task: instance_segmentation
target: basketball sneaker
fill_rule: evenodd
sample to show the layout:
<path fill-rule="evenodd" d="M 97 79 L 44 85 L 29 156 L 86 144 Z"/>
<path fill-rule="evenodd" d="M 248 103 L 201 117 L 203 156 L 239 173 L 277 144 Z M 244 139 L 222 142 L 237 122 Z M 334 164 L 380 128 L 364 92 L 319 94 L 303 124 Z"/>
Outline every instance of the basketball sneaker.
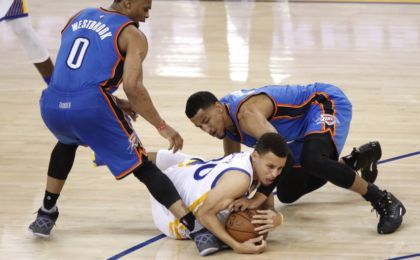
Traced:
<path fill-rule="evenodd" d="M 384 195 L 374 203 L 371 203 L 374 209 L 380 217 L 379 222 L 377 226 L 377 232 L 380 234 L 388 234 L 392 233 L 399 228 L 403 219 L 403 215 L 407 212 L 404 206 L 391 192 L 384 191 Z"/>
<path fill-rule="evenodd" d="M 40 208 L 38 211 L 37 216 L 34 222 L 30 224 L 29 228 L 32 232 L 34 235 L 45 238 L 48 238 L 53 227 L 54 226 L 59 214 L 58 209 L 54 212 L 53 213 L 49 213 L 45 212 Z"/>
<path fill-rule="evenodd" d="M 382 154 L 381 147 L 378 141 L 374 141 L 363 145 L 357 148 L 353 148 L 353 150 L 349 156 L 342 157 L 343 161 L 355 171 L 361 171 L 361 177 L 370 183 L 374 183 L 377 177 L 378 173 L 377 164 L 380 159 Z"/>
<path fill-rule="evenodd" d="M 196 245 L 201 256 L 206 256 L 214 253 L 220 250 L 221 250 L 221 244 L 220 240 L 206 229 L 202 229 L 198 231 L 190 234 L 191 237 L 194 241 Z"/>

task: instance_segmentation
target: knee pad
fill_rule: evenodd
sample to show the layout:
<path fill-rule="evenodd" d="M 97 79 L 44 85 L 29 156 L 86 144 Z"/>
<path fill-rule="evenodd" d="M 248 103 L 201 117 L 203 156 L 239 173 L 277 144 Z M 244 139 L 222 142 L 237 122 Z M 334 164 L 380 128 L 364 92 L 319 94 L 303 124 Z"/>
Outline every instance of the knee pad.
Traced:
<path fill-rule="evenodd" d="M 148 160 L 144 160 L 142 164 L 133 171 L 134 176 L 144 183 L 153 197 L 161 204 L 168 208 L 174 203 L 180 199 L 179 193 L 178 193 L 171 180 L 161 171 L 157 167 L 157 166 Z"/>
<path fill-rule="evenodd" d="M 67 177 L 73 165 L 74 160 L 76 151 L 79 145 L 68 145 L 58 142 L 52 151 L 48 171 L 48 176 L 57 179 L 62 180 L 66 180 Z"/>

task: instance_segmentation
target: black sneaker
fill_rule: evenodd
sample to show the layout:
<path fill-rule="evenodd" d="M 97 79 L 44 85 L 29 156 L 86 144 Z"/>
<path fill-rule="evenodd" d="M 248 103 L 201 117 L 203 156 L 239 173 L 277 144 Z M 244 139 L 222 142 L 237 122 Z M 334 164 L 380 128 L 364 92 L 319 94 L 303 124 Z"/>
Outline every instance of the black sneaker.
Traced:
<path fill-rule="evenodd" d="M 201 256 L 206 256 L 214 253 L 220 250 L 221 248 L 221 244 L 220 240 L 206 229 L 202 229 L 198 231 L 190 234 L 191 237 L 194 241 L 196 245 Z"/>
<path fill-rule="evenodd" d="M 37 216 L 34 222 L 30 224 L 29 228 L 32 232 L 34 235 L 45 238 L 48 238 L 53 227 L 57 219 L 59 214 L 58 209 L 54 212 L 52 213 L 43 212 L 41 208 L 38 211 Z"/>
<path fill-rule="evenodd" d="M 356 171 L 361 170 L 361 177 L 370 183 L 374 183 L 377 177 L 378 173 L 377 164 L 380 159 L 382 154 L 381 147 L 378 141 L 374 141 L 363 145 L 358 148 L 354 148 L 350 155 L 346 156 L 342 158 L 346 164 Z"/>
<path fill-rule="evenodd" d="M 378 200 L 374 203 L 371 204 L 380 216 L 379 222 L 377 228 L 377 232 L 380 234 L 388 234 L 392 233 L 399 228 L 403 219 L 403 215 L 407 212 L 404 206 L 391 192 L 384 191 L 385 193 L 383 197 Z"/>

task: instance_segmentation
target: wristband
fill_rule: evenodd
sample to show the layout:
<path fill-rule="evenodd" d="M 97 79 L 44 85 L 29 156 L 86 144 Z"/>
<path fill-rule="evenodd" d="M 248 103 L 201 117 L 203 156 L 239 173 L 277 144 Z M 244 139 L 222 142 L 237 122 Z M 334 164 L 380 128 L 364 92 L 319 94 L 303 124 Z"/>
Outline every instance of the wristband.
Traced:
<path fill-rule="evenodd" d="M 166 129 L 167 126 L 165 121 L 163 119 L 158 126 L 157 129 L 158 131 L 162 131 L 162 130 Z"/>

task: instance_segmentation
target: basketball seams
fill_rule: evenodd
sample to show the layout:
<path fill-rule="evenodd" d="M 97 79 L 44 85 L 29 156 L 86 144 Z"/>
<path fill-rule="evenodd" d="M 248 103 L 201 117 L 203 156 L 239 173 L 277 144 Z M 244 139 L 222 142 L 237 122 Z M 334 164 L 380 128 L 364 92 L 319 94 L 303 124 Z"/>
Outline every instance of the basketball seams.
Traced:
<path fill-rule="evenodd" d="M 261 225 L 257 225 L 250 222 L 253 220 L 252 216 L 257 213 L 255 210 L 245 210 L 247 211 L 232 212 L 229 216 L 226 222 L 226 229 L 229 234 L 236 240 L 240 242 L 243 242 L 249 239 L 253 238 L 258 237 L 258 233 L 254 229 Z"/>

